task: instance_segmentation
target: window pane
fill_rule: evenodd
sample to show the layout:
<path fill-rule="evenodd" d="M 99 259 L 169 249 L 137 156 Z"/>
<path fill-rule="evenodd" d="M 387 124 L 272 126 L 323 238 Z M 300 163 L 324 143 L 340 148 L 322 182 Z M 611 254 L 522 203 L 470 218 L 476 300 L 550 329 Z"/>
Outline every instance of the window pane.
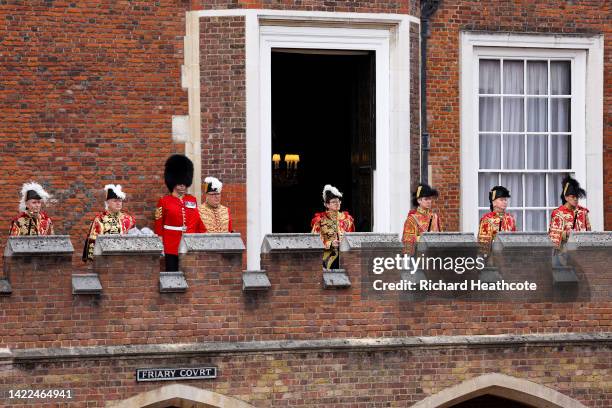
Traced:
<path fill-rule="evenodd" d="M 548 154 L 547 137 L 546 135 L 527 135 L 527 169 L 545 169 L 548 167 L 547 158 Z"/>
<path fill-rule="evenodd" d="M 511 197 L 509 200 L 509 207 L 522 207 L 523 203 L 522 174 L 502 174 L 501 179 L 501 184 L 507 188 L 510 192 Z M 488 202 L 488 196 L 487 199 Z"/>
<path fill-rule="evenodd" d="M 524 147 L 524 135 L 512 135 L 504 134 L 503 140 L 504 154 L 503 161 L 504 169 L 524 169 L 525 154 Z"/>
<path fill-rule="evenodd" d="M 548 100 L 545 98 L 527 98 L 527 131 L 539 132 L 543 132 L 547 131 L 548 127 Z"/>
<path fill-rule="evenodd" d="M 478 187 L 479 189 L 479 207 L 489 207 L 490 203 L 489 202 L 488 194 L 492 187 L 499 185 L 499 173 L 479 173 Z"/>
<path fill-rule="evenodd" d="M 479 110 L 479 131 L 500 131 L 500 117 L 501 119 L 500 110 L 500 97 L 480 97 Z"/>
<path fill-rule="evenodd" d="M 523 231 L 523 212 L 520 210 L 509 210 L 508 213 L 509 213 L 515 218 L 516 226 L 516 230 L 519 231 Z"/>
<path fill-rule="evenodd" d="M 547 231 L 547 226 L 546 211 L 544 210 L 525 210 L 525 231 Z"/>
<path fill-rule="evenodd" d="M 479 165 L 481 169 L 497 169 L 501 168 L 501 135 L 480 134 L 479 151 Z"/>
<path fill-rule="evenodd" d="M 525 206 L 532 207 L 546 207 L 546 175 L 544 174 L 530 173 L 532 174 L 525 174 Z"/>
<path fill-rule="evenodd" d="M 550 67 L 551 71 L 551 94 L 556 95 L 571 95 L 571 75 L 570 77 L 571 66 L 569 61 L 551 61 Z"/>
<path fill-rule="evenodd" d="M 504 125 L 503 127 L 504 131 L 515 132 L 522 132 L 524 129 L 524 99 L 521 97 L 505 97 L 504 100 L 504 112 L 503 110 L 504 118 Z"/>
<path fill-rule="evenodd" d="M 500 60 L 480 60 L 479 73 L 479 93 L 484 94 L 500 94 Z"/>
<path fill-rule="evenodd" d="M 547 70 L 548 70 L 546 61 L 527 61 L 527 93 L 535 95 L 546 95 L 548 92 L 547 74 Z"/>
<path fill-rule="evenodd" d="M 571 121 L 570 113 L 570 98 L 552 98 L 551 101 L 551 130 L 554 132 L 571 132 L 570 119 Z"/>
<path fill-rule="evenodd" d="M 485 209 L 487 210 L 479 210 L 479 221 L 486 213 L 490 212 L 489 209 Z"/>
<path fill-rule="evenodd" d="M 561 196 L 562 184 L 561 186 L 562 181 L 565 176 L 565 174 L 554 173 L 556 174 L 548 174 L 548 206 L 553 207 L 558 207 L 561 203 L 560 194 Z"/>
<path fill-rule="evenodd" d="M 523 83 L 524 79 L 524 63 L 521 59 L 521 61 L 504 60 L 504 70 L 503 68 L 504 76 L 504 94 L 524 94 L 524 87 Z"/>
<path fill-rule="evenodd" d="M 551 135 L 551 169 L 567 169 L 571 168 L 571 139 L 570 135 Z"/>

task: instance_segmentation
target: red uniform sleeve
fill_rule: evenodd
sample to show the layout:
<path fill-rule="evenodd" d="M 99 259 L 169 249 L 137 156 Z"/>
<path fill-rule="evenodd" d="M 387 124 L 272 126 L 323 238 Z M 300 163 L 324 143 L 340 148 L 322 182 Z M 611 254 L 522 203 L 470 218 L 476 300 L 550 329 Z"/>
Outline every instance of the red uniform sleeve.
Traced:
<path fill-rule="evenodd" d="M 158 201 L 155 213 L 154 231 L 156 235 L 161 236 L 163 232 L 164 218 L 163 202 L 163 198 Z"/>

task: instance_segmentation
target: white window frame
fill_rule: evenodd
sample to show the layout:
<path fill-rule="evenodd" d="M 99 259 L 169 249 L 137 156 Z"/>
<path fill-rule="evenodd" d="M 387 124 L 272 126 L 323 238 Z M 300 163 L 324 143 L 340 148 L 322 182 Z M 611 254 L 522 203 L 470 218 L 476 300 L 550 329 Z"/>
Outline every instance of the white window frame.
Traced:
<path fill-rule="evenodd" d="M 572 109 L 571 113 L 572 133 L 572 170 L 579 181 L 585 185 L 588 195 L 585 205 L 589 207 L 591 224 L 594 230 L 603 230 L 603 37 L 574 37 L 539 35 L 475 33 L 462 31 L 460 55 L 461 78 L 460 87 L 461 125 L 461 230 L 465 232 L 476 232 L 478 225 L 478 153 L 479 149 L 478 128 L 478 59 L 489 57 L 494 58 L 514 57 L 519 58 L 565 58 L 572 60 Z"/>

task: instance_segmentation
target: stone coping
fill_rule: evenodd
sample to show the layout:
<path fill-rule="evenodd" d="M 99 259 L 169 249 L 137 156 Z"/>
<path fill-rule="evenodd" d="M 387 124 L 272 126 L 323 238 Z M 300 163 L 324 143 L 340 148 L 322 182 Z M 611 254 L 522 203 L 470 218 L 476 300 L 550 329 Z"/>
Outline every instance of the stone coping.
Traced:
<path fill-rule="evenodd" d="M 245 250 L 245 246 L 242 240 L 240 233 L 202 233 L 198 234 L 183 234 L 183 236 L 179 248 L 179 253 L 184 254 L 192 252 L 208 252 L 231 253 L 241 253 Z"/>
<path fill-rule="evenodd" d="M 546 232 L 501 232 L 497 234 L 493 244 L 493 249 L 496 251 L 501 251 L 505 249 L 517 250 L 532 249 L 553 249 L 554 245 Z"/>
<path fill-rule="evenodd" d="M 52 236 L 14 236 L 8 237 L 5 249 L 4 256 L 8 257 L 27 256 L 43 256 L 72 255 L 75 251 L 68 235 L 54 235 Z"/>
<path fill-rule="evenodd" d="M 606 231 L 602 232 L 572 232 L 565 246 L 565 250 L 573 250 L 597 248 L 608 249 L 612 249 L 612 231 Z"/>
<path fill-rule="evenodd" d="M 420 236 L 417 246 L 417 251 L 422 252 L 433 249 L 478 249 L 478 244 L 473 233 L 449 232 L 426 232 Z"/>
<path fill-rule="evenodd" d="M 9 359 L 15 362 L 24 362 L 38 360 L 93 358 L 101 357 L 112 358 L 123 356 L 181 355 L 235 353 L 247 352 L 253 353 L 286 351 L 291 352 L 317 350 L 345 350 L 354 351 L 384 349 L 446 347 L 492 346 L 540 345 L 605 343 L 612 345 L 612 332 L 600 332 L 596 333 L 559 333 L 514 335 L 516 334 L 408 337 L 366 338 L 347 338 L 316 340 L 280 340 L 241 342 L 221 342 L 131 345 L 52 348 L 24 349 L 0 349 L 0 358 Z"/>
<path fill-rule="evenodd" d="M 364 249 L 383 249 L 388 248 L 400 251 L 403 247 L 398 234 L 392 233 L 357 232 L 353 233 L 349 233 L 345 234 L 340 247 L 341 251 L 346 251 Z"/>
<path fill-rule="evenodd" d="M 264 237 L 261 249 L 261 253 L 286 252 L 296 252 L 313 251 L 320 252 L 324 249 L 323 244 L 319 235 L 310 233 L 277 233 L 275 234 L 268 234 Z"/>
<path fill-rule="evenodd" d="M 161 255 L 163 248 L 162 240 L 157 236 L 119 235 L 112 235 L 99 235 L 96 240 L 94 251 L 95 256 L 131 254 L 129 255 L 147 255 L 152 254 Z"/>

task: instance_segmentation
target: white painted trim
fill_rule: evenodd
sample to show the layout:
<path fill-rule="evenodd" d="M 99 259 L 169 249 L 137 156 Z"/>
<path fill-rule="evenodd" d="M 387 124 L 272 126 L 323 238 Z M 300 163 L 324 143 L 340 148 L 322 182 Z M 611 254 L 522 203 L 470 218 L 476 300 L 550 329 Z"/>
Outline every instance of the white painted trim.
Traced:
<path fill-rule="evenodd" d="M 200 43 L 199 39 L 200 33 L 200 24 L 198 15 L 192 12 L 186 12 L 186 35 L 184 38 L 184 47 L 185 51 L 184 64 L 182 68 L 182 75 L 186 82 L 188 94 L 188 106 L 189 136 L 188 140 L 185 144 L 185 154 L 193 161 L 194 167 L 194 172 L 192 186 L 189 191 L 199 200 L 201 200 L 202 169 L 201 152 L 201 121 L 200 66 Z"/>
<path fill-rule="evenodd" d="M 573 96 L 573 106 L 578 105 L 580 111 L 572 110 L 572 131 L 580 143 L 573 147 L 572 163 L 578 179 L 583 182 L 588 193 L 588 199 L 585 203 L 590 209 L 590 220 L 594 230 L 603 230 L 604 223 L 603 210 L 603 36 L 592 37 L 508 34 L 494 34 L 462 32 L 460 44 L 460 78 L 461 180 L 461 209 L 460 220 L 461 230 L 465 232 L 474 232 L 478 224 L 478 194 L 476 181 L 478 176 L 477 159 L 474 155 L 478 150 L 476 134 L 477 130 L 476 114 L 474 110 L 478 105 L 477 97 L 474 91 L 478 83 L 477 57 L 486 55 L 497 56 L 505 55 L 531 57 L 535 56 L 550 57 L 560 56 L 571 58 L 573 62 L 573 81 L 580 77 L 581 83 L 572 82 Z"/>
<path fill-rule="evenodd" d="M 470 399 L 487 394 L 498 396 L 534 406 L 553 408 L 587 408 L 582 403 L 546 386 L 527 380 L 498 373 L 489 373 L 463 382 L 455 386 L 443 390 L 413 405 L 412 408 L 446 408 Z"/>
<path fill-rule="evenodd" d="M 336 21 L 351 25 L 358 23 L 374 24 L 378 23 L 383 24 L 391 24 L 420 23 L 420 18 L 408 14 L 386 13 L 365 13 L 343 12 L 310 11 L 292 10 L 251 9 L 219 9 L 217 10 L 200 10 L 189 12 L 201 17 L 220 17 L 243 16 L 254 16 L 261 18 L 271 17 L 292 19 L 304 21 L 305 20 L 313 22 L 317 25 L 315 20 L 330 22 Z"/>
<path fill-rule="evenodd" d="M 243 401 L 207 390 L 188 385 L 175 383 L 167 385 L 148 391 L 142 392 L 125 400 L 117 402 L 108 402 L 107 406 L 114 408 L 131 408 L 135 407 L 154 408 L 158 408 L 165 407 L 169 405 L 186 406 L 184 403 L 188 403 L 188 406 L 196 408 L 212 407 L 227 408 L 253 408 L 253 406 Z"/>
<path fill-rule="evenodd" d="M 271 157 L 270 134 L 266 129 L 270 128 L 269 84 L 270 51 L 272 47 L 313 48 L 359 49 L 376 51 L 377 163 L 374 186 L 375 205 L 373 231 L 378 232 L 400 232 L 410 205 L 410 31 L 410 23 L 420 23 L 418 18 L 405 14 L 330 12 L 251 9 L 234 9 L 230 10 L 201 10 L 188 12 L 188 32 L 195 31 L 190 22 L 203 17 L 224 17 L 245 16 L 247 175 L 247 265 L 249 269 L 259 269 L 261 243 L 266 233 L 271 233 L 271 175 L 265 170 Z M 199 44 L 192 60 L 197 66 L 197 98 L 190 99 L 190 122 L 192 126 L 193 151 L 197 151 L 195 142 L 200 140 Z M 194 93 L 196 73 L 189 70 L 191 89 Z M 191 36 L 186 48 L 195 46 L 195 39 L 199 40 L 199 23 L 197 36 Z M 201 162 L 195 172 L 201 180 Z"/>

